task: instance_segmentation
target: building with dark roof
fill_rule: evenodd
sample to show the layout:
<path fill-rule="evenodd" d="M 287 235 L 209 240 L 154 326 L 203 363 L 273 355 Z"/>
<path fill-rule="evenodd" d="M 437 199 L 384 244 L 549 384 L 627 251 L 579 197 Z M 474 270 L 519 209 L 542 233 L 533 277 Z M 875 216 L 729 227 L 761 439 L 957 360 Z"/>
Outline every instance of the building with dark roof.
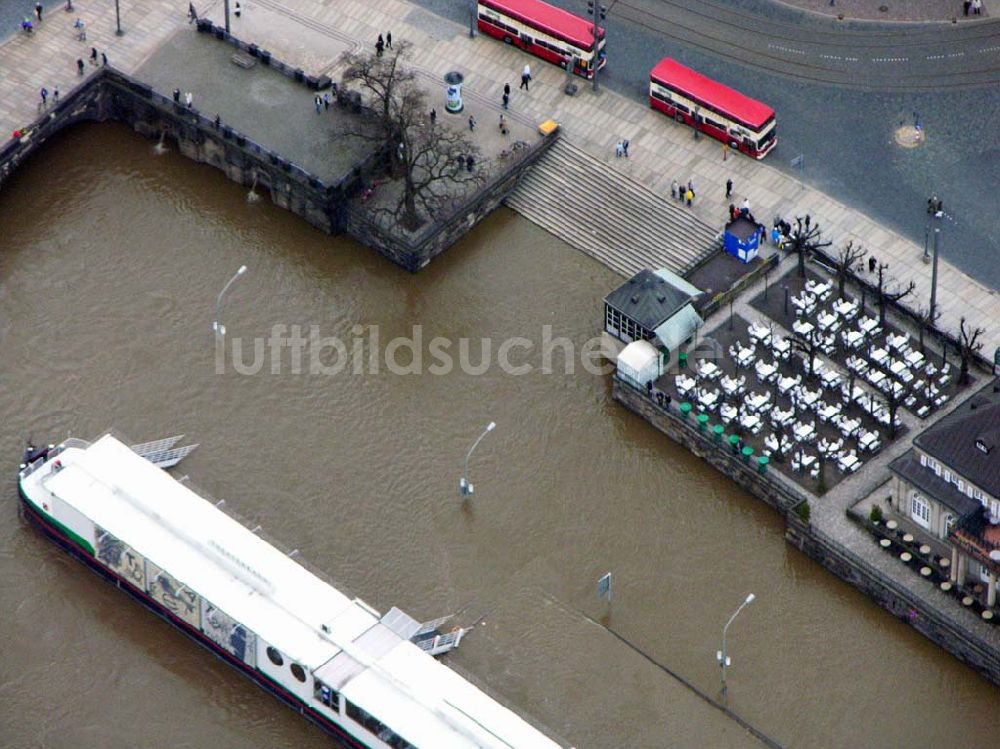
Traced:
<path fill-rule="evenodd" d="M 605 314 L 604 332 L 623 345 L 640 340 L 650 341 L 656 346 L 673 350 L 690 337 L 704 323 L 695 311 L 692 303 L 702 292 L 680 277 L 665 269 L 654 271 L 644 269 L 609 294 L 604 300 Z"/>
<path fill-rule="evenodd" d="M 893 477 L 892 506 L 897 512 L 951 545 L 953 553 L 951 573 L 954 582 L 989 582 L 989 605 L 994 605 L 996 598 L 996 583 L 1000 573 L 1000 396 L 978 395 L 915 438 L 912 449 L 889 464 Z"/>

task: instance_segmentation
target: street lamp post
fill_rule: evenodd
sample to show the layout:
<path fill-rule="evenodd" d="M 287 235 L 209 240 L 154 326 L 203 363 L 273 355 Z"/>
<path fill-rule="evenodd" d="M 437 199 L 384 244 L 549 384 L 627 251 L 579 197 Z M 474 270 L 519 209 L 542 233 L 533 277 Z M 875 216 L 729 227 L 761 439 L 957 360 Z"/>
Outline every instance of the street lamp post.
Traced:
<path fill-rule="evenodd" d="M 731 662 L 727 653 L 727 630 L 737 616 L 744 608 L 755 600 L 755 595 L 751 592 L 730 618 L 724 627 L 722 637 L 722 649 L 717 652 L 717 660 L 721 667 L 721 687 L 723 700 L 727 694 L 726 671 Z"/>
<path fill-rule="evenodd" d="M 474 492 L 474 487 L 468 478 L 468 468 L 470 459 L 475 449 L 486 435 L 490 432 L 494 430 L 496 426 L 495 422 L 491 421 L 482 433 L 473 444 L 465 457 L 463 477 L 460 480 L 459 485 L 460 495 L 464 497 L 471 496 Z"/>
<path fill-rule="evenodd" d="M 122 36 L 124 32 L 121 27 L 120 16 L 120 0 L 115 0 L 116 22 L 116 32 L 115 32 L 117 36 Z"/>
<path fill-rule="evenodd" d="M 930 308 L 929 312 L 930 320 L 934 320 L 936 305 L 937 288 L 938 266 L 939 248 L 940 226 L 936 225 L 934 228 L 933 243 L 932 270 Z"/>
<path fill-rule="evenodd" d="M 247 266 L 242 265 L 227 283 L 220 292 L 217 298 L 215 319 L 212 327 L 216 334 L 221 337 L 225 337 L 225 327 L 220 320 L 221 316 L 221 307 L 224 295 L 235 281 L 247 272 Z"/>

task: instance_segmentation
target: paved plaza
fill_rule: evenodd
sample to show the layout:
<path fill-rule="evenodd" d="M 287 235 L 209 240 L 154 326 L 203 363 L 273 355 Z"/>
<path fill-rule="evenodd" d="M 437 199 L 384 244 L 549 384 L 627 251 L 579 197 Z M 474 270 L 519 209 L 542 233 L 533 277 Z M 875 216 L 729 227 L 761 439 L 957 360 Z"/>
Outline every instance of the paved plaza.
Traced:
<path fill-rule="evenodd" d="M 346 0 L 333 5 L 314 0 L 301 0 L 292 8 L 270 0 L 255 0 L 243 4 L 244 14 L 233 22 L 235 34 L 245 26 L 261 38 L 251 39 L 290 64 L 303 67 L 308 73 L 335 72 L 336 59 L 345 47 L 372 48 L 378 35 L 391 31 L 395 39 L 414 43 L 414 63 L 428 85 L 440 85 L 442 109 L 444 101 L 443 74 L 454 69 L 466 74 L 465 99 L 469 113 L 485 124 L 498 119 L 503 85 L 509 82 L 514 90 L 507 118 L 528 128 L 553 116 L 562 123 L 564 136 L 619 171 L 663 195 L 673 179 L 694 181 L 698 197 L 693 210 L 707 222 L 721 224 L 726 213 L 725 180 L 732 177 L 737 198 L 747 197 L 760 216 L 810 214 L 837 247 L 852 238 L 889 266 L 889 274 L 900 283 L 916 282 L 916 303 L 925 307 L 930 295 L 930 268 L 922 261 L 923 249 L 824 194 L 762 163 L 734 154 L 724 161 L 720 143 L 706 138 L 693 140 L 691 130 L 604 88 L 596 95 L 583 80 L 577 97 L 562 93 L 567 77 L 562 70 L 481 35 L 470 40 L 468 29 L 402 0 Z M 75 59 L 88 56 L 90 45 L 107 51 L 110 63 L 131 74 L 177 30 L 187 25 L 186 3 L 149 0 L 127 5 L 122 20 L 125 36 L 115 37 L 114 6 L 81 1 L 75 14 L 53 12 L 31 38 L 18 34 L 3 44 L 4 64 L 0 74 L 0 127 L 10 132 L 37 117 L 38 90 L 43 86 L 65 92 L 76 83 Z M 938 293 L 942 329 L 956 332 L 961 315 L 985 327 L 984 352 L 989 357 L 1000 343 L 1000 295 L 942 260 Z M 614 159 L 614 144 L 625 136 L 632 141 L 632 159 Z M 517 89 L 523 64 L 530 63 L 534 77 L 528 93 Z M 75 16 L 86 20 L 89 41 L 77 43 L 72 25 Z M 218 20 L 223 4 L 217 0 L 200 11 Z M 301 117 L 310 116 L 307 96 Z"/>

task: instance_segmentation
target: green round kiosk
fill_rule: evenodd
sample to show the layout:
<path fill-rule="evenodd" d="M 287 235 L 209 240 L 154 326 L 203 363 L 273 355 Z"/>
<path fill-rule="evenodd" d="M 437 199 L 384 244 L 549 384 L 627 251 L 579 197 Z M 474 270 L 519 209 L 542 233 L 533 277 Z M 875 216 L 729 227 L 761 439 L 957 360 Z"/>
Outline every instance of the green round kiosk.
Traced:
<path fill-rule="evenodd" d="M 769 457 L 767 455 L 758 457 L 757 461 L 758 465 L 758 473 L 762 475 L 766 474 L 768 465 L 770 461 Z"/>
<path fill-rule="evenodd" d="M 722 424 L 715 424 L 712 429 L 715 441 L 720 442 L 723 436 L 724 428 Z"/>
<path fill-rule="evenodd" d="M 731 450 L 734 454 L 738 453 L 738 446 L 740 439 L 739 435 L 733 434 L 729 436 L 729 442 Z"/>
<path fill-rule="evenodd" d="M 742 455 L 745 462 L 749 462 L 754 451 L 752 447 L 748 446 L 745 446 L 742 451 Z"/>
<path fill-rule="evenodd" d="M 683 417 L 686 419 L 690 413 L 692 409 L 692 404 L 689 402 L 684 402 L 680 405 L 679 409 Z"/>

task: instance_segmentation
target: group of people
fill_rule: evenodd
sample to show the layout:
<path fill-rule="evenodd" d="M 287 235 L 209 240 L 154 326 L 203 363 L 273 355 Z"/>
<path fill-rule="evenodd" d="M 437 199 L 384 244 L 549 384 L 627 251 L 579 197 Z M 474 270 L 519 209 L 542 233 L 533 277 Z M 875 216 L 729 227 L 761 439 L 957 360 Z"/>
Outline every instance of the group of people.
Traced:
<path fill-rule="evenodd" d="M 691 208 L 695 195 L 693 183 L 690 179 L 686 185 L 677 181 L 679 180 L 673 180 L 671 184 L 671 197 L 685 203 Z"/>
<path fill-rule="evenodd" d="M 391 31 L 386 33 L 385 37 L 381 34 L 379 34 L 376 42 L 376 56 L 381 57 L 386 48 L 392 49 L 392 36 Z"/>
<path fill-rule="evenodd" d="M 969 16 L 971 11 L 973 15 L 981 15 L 982 9 L 982 0 L 963 0 L 963 11 L 965 16 Z"/>
<path fill-rule="evenodd" d="M 90 62 L 94 66 L 98 65 L 98 51 L 95 47 L 91 47 Z M 78 74 L 80 76 L 84 75 L 85 65 L 83 58 L 78 58 L 76 62 Z M 108 58 L 106 52 L 100 53 L 101 65 L 107 66 L 108 62 Z"/>
<path fill-rule="evenodd" d="M 316 94 L 314 97 L 314 105 L 317 114 L 321 114 L 324 111 L 328 111 L 333 101 L 332 93 L 328 91 L 322 95 Z"/>
<path fill-rule="evenodd" d="M 622 139 L 616 144 L 615 149 L 615 156 L 629 158 L 629 150 L 630 141 L 627 139 Z"/>
<path fill-rule="evenodd" d="M 189 109 L 193 108 L 193 95 L 190 91 L 183 94 L 184 105 Z M 181 92 L 179 88 L 175 88 L 173 92 L 173 101 L 179 105 L 181 102 Z"/>

